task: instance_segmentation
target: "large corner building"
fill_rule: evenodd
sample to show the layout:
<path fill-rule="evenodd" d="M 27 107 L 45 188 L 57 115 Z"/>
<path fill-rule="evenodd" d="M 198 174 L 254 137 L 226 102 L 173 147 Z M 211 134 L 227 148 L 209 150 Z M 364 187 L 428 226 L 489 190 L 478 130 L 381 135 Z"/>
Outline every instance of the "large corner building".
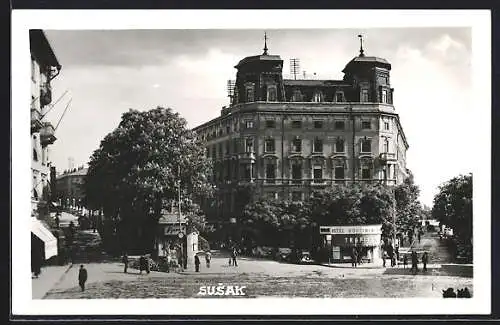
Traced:
<path fill-rule="evenodd" d="M 401 183 L 407 177 L 406 158 L 408 143 L 393 103 L 393 93 L 390 76 L 391 65 L 386 59 L 365 55 L 362 46 L 359 54 L 348 62 L 343 70 L 344 76 L 342 80 L 323 80 L 311 79 L 293 80 L 283 79 L 283 61 L 280 56 L 268 54 L 267 43 L 262 55 L 249 56 L 241 60 L 235 67 L 237 71 L 234 93 L 230 106 L 222 109 L 220 116 L 195 128 L 198 135 L 205 143 L 207 156 L 215 162 L 214 181 L 221 192 L 223 204 L 218 212 L 220 219 L 229 220 L 235 207 L 235 194 L 238 186 L 247 183 L 254 184 L 258 194 L 278 199 L 302 200 L 313 191 L 350 182 L 379 182 L 390 186 Z"/>

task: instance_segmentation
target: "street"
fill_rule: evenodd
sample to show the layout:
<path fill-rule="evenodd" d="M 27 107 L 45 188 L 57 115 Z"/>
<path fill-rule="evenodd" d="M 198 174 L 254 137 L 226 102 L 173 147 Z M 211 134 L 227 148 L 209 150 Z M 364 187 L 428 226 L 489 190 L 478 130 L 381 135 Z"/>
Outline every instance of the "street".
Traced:
<path fill-rule="evenodd" d="M 86 291 L 81 292 L 77 281 L 79 265 L 75 265 L 51 291 L 46 295 L 44 299 L 121 298 L 186 298 L 197 297 L 200 286 L 218 285 L 218 284 L 246 286 L 247 297 L 273 296 L 278 297 L 326 297 L 330 298 L 347 297 L 441 297 L 442 290 L 452 287 L 456 289 L 467 287 L 472 291 L 473 278 L 457 277 L 429 274 L 430 275 L 387 274 L 384 268 L 335 268 L 317 265 L 300 265 L 286 264 L 270 261 L 247 259 L 239 259 L 238 267 L 228 266 L 226 257 L 214 257 L 209 270 L 202 264 L 201 273 L 195 273 L 192 267 L 181 273 L 170 273 L 152 272 L 148 275 L 130 268 L 127 274 L 123 273 L 123 264 L 115 262 L 85 264 L 89 275 Z"/>

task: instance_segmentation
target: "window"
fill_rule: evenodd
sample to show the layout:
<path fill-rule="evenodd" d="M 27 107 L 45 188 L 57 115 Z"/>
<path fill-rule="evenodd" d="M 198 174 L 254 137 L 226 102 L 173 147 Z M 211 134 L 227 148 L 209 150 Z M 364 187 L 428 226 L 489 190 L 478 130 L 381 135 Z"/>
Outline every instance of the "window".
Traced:
<path fill-rule="evenodd" d="M 390 123 L 388 122 L 384 122 L 384 130 L 389 130 L 390 128 Z"/>
<path fill-rule="evenodd" d="M 294 191 L 293 193 L 292 191 L 292 201 L 301 201 L 302 199 L 302 192 L 298 191 Z"/>
<path fill-rule="evenodd" d="M 345 152 L 345 146 L 344 139 L 337 139 L 337 141 L 335 143 L 335 152 L 339 152 L 340 153 Z"/>
<path fill-rule="evenodd" d="M 243 172 L 244 171 L 243 179 L 248 180 L 252 179 L 251 178 L 251 164 L 245 164 L 244 168 Z"/>
<path fill-rule="evenodd" d="M 382 90 L 382 103 L 387 103 L 387 90 L 383 89 L 385 90 Z"/>
<path fill-rule="evenodd" d="M 389 151 L 389 142 L 387 139 L 384 141 L 383 148 L 383 152 L 388 153 Z"/>
<path fill-rule="evenodd" d="M 316 92 L 315 94 L 314 92 L 313 98 L 313 102 L 321 102 L 322 100 L 322 94 L 320 92 Z"/>
<path fill-rule="evenodd" d="M 363 167 L 362 168 L 362 176 L 361 174 L 362 179 L 370 179 L 371 177 L 371 171 L 369 167 L 365 166 Z"/>
<path fill-rule="evenodd" d="M 36 200 L 38 200 L 38 194 L 36 189 L 33 189 L 33 198 Z"/>
<path fill-rule="evenodd" d="M 253 148 L 253 139 L 251 138 L 247 138 L 246 141 L 245 148 L 247 153 L 253 152 L 254 151 Z"/>
<path fill-rule="evenodd" d="M 266 128 L 275 128 L 276 126 L 276 122 L 273 120 L 266 120 L 265 124 L 266 126 Z"/>
<path fill-rule="evenodd" d="M 230 127 L 228 124 L 226 127 L 226 134 L 230 134 L 231 132 Z"/>
<path fill-rule="evenodd" d="M 223 147 L 222 143 L 219 143 L 218 148 L 218 150 L 219 154 L 218 152 L 219 157 L 222 157 L 223 155 Z"/>
<path fill-rule="evenodd" d="M 208 146 L 206 149 L 206 157 L 209 158 L 210 156 L 210 149 Z"/>
<path fill-rule="evenodd" d="M 235 133 L 236 132 L 238 131 L 238 121 L 235 121 L 233 125 L 233 129 Z"/>
<path fill-rule="evenodd" d="M 336 92 L 335 95 L 335 101 L 338 102 L 344 102 L 344 93 L 342 92 Z"/>
<path fill-rule="evenodd" d="M 334 125 L 336 130 L 344 130 L 345 128 L 345 122 L 343 121 L 335 121 Z"/>
<path fill-rule="evenodd" d="M 230 154 L 230 145 L 229 140 L 227 143 L 226 141 L 225 148 L 225 154 L 228 155 Z"/>
<path fill-rule="evenodd" d="M 368 90 L 369 89 L 362 89 L 361 94 L 361 102 L 367 102 L 369 101 Z"/>
<path fill-rule="evenodd" d="M 314 128 L 317 129 L 322 129 L 323 127 L 323 121 L 314 121 Z"/>
<path fill-rule="evenodd" d="M 292 128 L 296 129 L 301 128 L 302 128 L 302 121 L 292 121 Z"/>
<path fill-rule="evenodd" d="M 38 155 L 36 149 L 33 149 L 33 161 L 38 161 Z"/>
<path fill-rule="evenodd" d="M 301 152 L 302 150 L 302 146 L 301 148 L 302 142 L 302 140 L 297 138 L 293 140 L 292 144 L 292 148 L 293 152 Z"/>
<path fill-rule="evenodd" d="M 253 87 L 247 87 L 246 90 L 246 96 L 247 102 L 253 102 L 254 100 L 254 91 Z"/>
<path fill-rule="evenodd" d="M 371 140 L 369 139 L 363 139 L 361 142 L 361 152 L 365 152 L 366 153 L 371 152 Z"/>
<path fill-rule="evenodd" d="M 371 122 L 369 121 L 362 121 L 362 129 L 366 130 L 367 129 L 371 129 Z"/>
<path fill-rule="evenodd" d="M 267 93 L 267 101 L 273 102 L 277 101 L 277 90 L 276 86 L 272 85 L 273 86 L 268 86 Z"/>
<path fill-rule="evenodd" d="M 266 139 L 265 142 L 265 152 L 275 152 L 275 140 L 273 139 Z"/>
<path fill-rule="evenodd" d="M 276 174 L 276 165 L 274 164 L 266 164 L 266 182 L 269 183 L 273 183 L 275 182 Z"/>
<path fill-rule="evenodd" d="M 293 183 L 298 184 L 296 183 L 300 184 L 301 183 L 302 175 L 302 168 L 301 164 L 295 164 L 293 165 L 292 166 L 292 175 Z"/>
<path fill-rule="evenodd" d="M 292 100 L 294 102 L 298 102 L 302 101 L 302 95 L 300 91 L 300 90 L 297 89 L 293 91 Z"/>
<path fill-rule="evenodd" d="M 341 180 L 345 178 L 345 168 L 342 166 L 336 166 L 334 170 L 334 173 L 335 179 Z"/>
<path fill-rule="evenodd" d="M 234 139 L 233 142 L 233 151 L 234 153 L 238 153 L 239 151 L 239 141 L 238 139 Z"/>
<path fill-rule="evenodd" d="M 322 168 L 319 166 L 315 166 L 313 170 L 313 180 L 315 183 L 319 183 L 323 182 L 322 178 Z"/>
<path fill-rule="evenodd" d="M 323 143 L 322 139 L 316 138 L 314 141 L 313 148 L 313 152 L 323 152 Z"/>
<path fill-rule="evenodd" d="M 246 121 L 245 123 L 245 127 L 248 129 L 254 128 L 254 122 L 252 121 Z"/>

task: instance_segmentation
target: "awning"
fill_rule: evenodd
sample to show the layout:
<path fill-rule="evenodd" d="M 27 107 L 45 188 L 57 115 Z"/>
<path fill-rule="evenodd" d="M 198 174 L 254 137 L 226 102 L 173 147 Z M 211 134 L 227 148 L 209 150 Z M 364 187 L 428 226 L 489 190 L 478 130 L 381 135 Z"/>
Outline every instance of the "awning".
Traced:
<path fill-rule="evenodd" d="M 50 230 L 40 221 L 38 219 L 32 218 L 31 225 L 31 232 L 44 242 L 45 259 L 49 259 L 50 257 L 58 255 L 58 251 L 57 240 Z"/>

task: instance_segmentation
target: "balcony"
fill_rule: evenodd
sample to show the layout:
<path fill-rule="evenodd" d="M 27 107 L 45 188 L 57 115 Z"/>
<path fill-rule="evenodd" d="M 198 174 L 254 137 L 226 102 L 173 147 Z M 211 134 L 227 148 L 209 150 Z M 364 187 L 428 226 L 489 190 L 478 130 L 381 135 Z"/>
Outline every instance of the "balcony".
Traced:
<path fill-rule="evenodd" d="M 40 131 L 40 138 L 42 146 L 46 146 L 54 143 L 57 139 L 54 134 L 55 133 L 55 129 L 54 128 L 50 122 L 44 122 L 42 127 Z"/>
<path fill-rule="evenodd" d="M 43 123 L 41 121 L 42 116 L 41 115 L 40 111 L 35 108 L 31 108 L 31 132 L 37 132 L 43 127 Z"/>
<path fill-rule="evenodd" d="M 385 162 L 390 161 L 396 161 L 396 154 L 394 153 L 389 153 L 385 152 L 387 153 L 381 153 L 379 157 L 381 158 L 379 159 Z"/>
<path fill-rule="evenodd" d="M 255 162 L 255 153 L 253 152 L 244 152 L 239 154 L 238 155 L 238 159 L 243 162 Z"/>
<path fill-rule="evenodd" d="M 50 83 L 46 83 L 40 86 L 40 103 L 41 107 L 43 107 L 51 103 L 52 101 L 52 94 L 51 87 Z"/>

